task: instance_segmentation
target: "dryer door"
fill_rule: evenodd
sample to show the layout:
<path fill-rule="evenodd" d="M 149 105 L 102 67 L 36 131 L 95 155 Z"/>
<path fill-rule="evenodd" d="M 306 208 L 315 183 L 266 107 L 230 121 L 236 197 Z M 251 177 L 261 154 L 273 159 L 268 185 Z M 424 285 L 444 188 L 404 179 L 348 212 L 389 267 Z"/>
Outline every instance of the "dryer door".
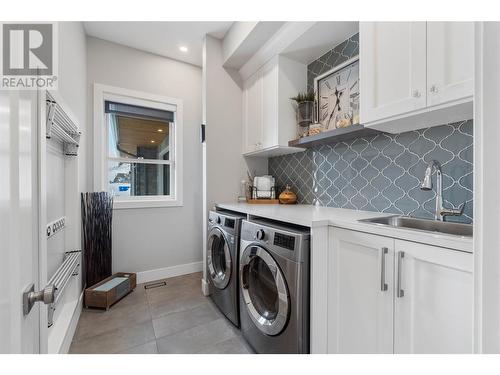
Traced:
<path fill-rule="evenodd" d="M 213 283 L 218 289 L 222 289 L 226 288 L 230 281 L 232 264 L 231 256 L 228 243 L 224 235 L 221 230 L 217 228 L 213 228 L 209 233 L 208 237 L 207 252 L 207 264 L 210 277 Z"/>
<path fill-rule="evenodd" d="M 290 306 L 290 301 L 289 294 L 285 279 L 281 270 L 276 262 L 268 251 L 262 247 L 255 245 L 249 245 L 242 253 L 240 260 L 240 278 L 242 294 L 248 312 L 253 322 L 260 331 L 271 336 L 277 335 L 282 332 L 288 322 Z"/>

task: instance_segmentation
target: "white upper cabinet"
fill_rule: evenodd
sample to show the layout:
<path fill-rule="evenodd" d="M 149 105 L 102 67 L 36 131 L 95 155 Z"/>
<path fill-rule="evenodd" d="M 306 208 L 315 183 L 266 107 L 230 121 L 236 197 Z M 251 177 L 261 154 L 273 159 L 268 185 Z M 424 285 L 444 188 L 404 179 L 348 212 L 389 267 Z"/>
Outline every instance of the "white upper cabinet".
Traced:
<path fill-rule="evenodd" d="M 473 353 L 473 295 L 472 254 L 404 241 L 395 240 L 396 260 L 396 288 L 394 334 L 394 347 L 395 353 Z"/>
<path fill-rule="evenodd" d="M 297 131 L 295 109 L 290 98 L 306 90 L 306 75 L 307 69 L 305 65 L 281 56 L 276 56 L 244 82 L 243 93 L 243 123 L 244 129 L 243 154 L 250 156 L 268 156 L 303 151 L 303 149 L 288 147 L 288 141 L 296 138 Z"/>
<path fill-rule="evenodd" d="M 361 120 L 366 123 L 371 121 L 398 115 L 426 107 L 426 22 L 361 22 L 360 27 L 360 67 L 360 92 L 362 96 L 361 109 Z"/>
<path fill-rule="evenodd" d="M 329 313 L 328 322 L 328 353 L 393 353 L 393 309 L 394 275 L 393 271 L 394 249 L 394 241 L 389 238 L 353 231 L 334 228 L 330 228 L 330 236 L 333 244 L 330 261 L 328 288 L 329 292 L 328 301 L 328 309 Z"/>
<path fill-rule="evenodd" d="M 428 105 L 436 105 L 458 100 L 472 96 L 473 91 L 474 43 L 474 26 L 473 22 L 427 22 L 427 85 L 428 89 L 427 102 Z"/>
<path fill-rule="evenodd" d="M 244 85 L 243 96 L 243 117 L 244 128 L 243 131 L 244 138 L 243 153 L 255 151 L 261 148 L 262 132 L 262 111 L 263 103 L 262 99 L 263 95 L 263 82 L 261 72 L 257 72 L 247 80 Z"/>
<path fill-rule="evenodd" d="M 361 87 L 360 96 L 361 121 L 365 126 L 393 133 L 397 133 L 472 118 L 474 32 L 472 22 L 360 22 L 360 77 Z"/>
<path fill-rule="evenodd" d="M 262 124 L 262 140 L 261 138 L 262 148 L 268 148 L 278 144 L 278 104 L 279 72 L 278 64 L 273 61 L 271 63 L 264 66 L 261 72 L 262 76 L 263 93 L 262 100 L 263 113 Z"/>

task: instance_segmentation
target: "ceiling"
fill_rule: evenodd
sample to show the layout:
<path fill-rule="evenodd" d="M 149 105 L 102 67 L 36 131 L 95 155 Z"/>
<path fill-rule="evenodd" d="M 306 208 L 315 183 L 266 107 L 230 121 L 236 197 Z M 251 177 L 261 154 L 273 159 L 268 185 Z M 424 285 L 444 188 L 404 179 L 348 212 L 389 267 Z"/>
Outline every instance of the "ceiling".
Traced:
<path fill-rule="evenodd" d="M 222 40 L 234 22 L 163 21 L 153 22 L 123 22 L 99 21 L 97 22 L 84 22 L 85 31 L 88 35 L 130 47 L 192 64 L 201 67 L 202 61 L 203 38 L 207 34 Z M 358 31 L 358 22 L 342 21 L 330 21 L 326 22 L 317 22 L 290 45 L 279 53 L 300 62 L 308 63 Z M 273 35 L 284 22 L 259 22 L 259 28 L 265 31 L 261 38 L 253 41 L 257 48 Z M 187 47 L 188 51 L 184 52 L 178 48 L 182 46 Z M 240 56 L 245 62 L 250 56 Z"/>
<path fill-rule="evenodd" d="M 291 44 L 280 53 L 286 56 L 301 63 L 308 64 L 330 50 L 334 47 L 359 31 L 359 23 L 351 21 L 321 21 L 316 23 Z"/>
<path fill-rule="evenodd" d="M 129 154 L 136 155 L 138 147 L 147 148 L 157 152 L 159 148 L 168 136 L 169 130 L 169 124 L 165 122 L 135 118 L 121 116 L 117 116 L 119 140 L 118 141 L 119 148 Z M 122 157 L 127 157 L 127 155 L 122 155 Z"/>
<path fill-rule="evenodd" d="M 101 22 L 84 22 L 85 31 L 88 35 L 130 47 L 200 66 L 202 65 L 202 49 L 203 39 L 206 33 L 221 40 L 231 26 L 233 22 L 107 22 Z M 180 46 L 184 46 L 188 48 L 187 52 L 180 51 Z"/>

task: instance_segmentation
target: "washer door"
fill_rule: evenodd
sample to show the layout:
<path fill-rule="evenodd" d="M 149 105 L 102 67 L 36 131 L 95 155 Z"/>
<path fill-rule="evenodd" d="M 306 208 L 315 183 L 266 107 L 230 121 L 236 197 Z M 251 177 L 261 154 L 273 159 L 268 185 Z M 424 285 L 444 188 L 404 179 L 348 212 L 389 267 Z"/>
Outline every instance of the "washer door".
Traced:
<path fill-rule="evenodd" d="M 256 327 L 262 332 L 271 336 L 277 335 L 282 332 L 286 325 L 288 320 L 290 307 L 290 302 L 288 290 L 284 277 L 278 265 L 268 251 L 261 247 L 254 245 L 250 245 L 243 251 L 240 261 L 240 276 L 242 295 L 249 314 Z"/>
<path fill-rule="evenodd" d="M 217 228 L 213 228 L 209 233 L 208 237 L 207 252 L 207 261 L 210 277 L 213 283 L 218 289 L 222 289 L 226 288 L 230 281 L 232 264 L 231 256 L 228 243 L 224 235 L 221 230 Z"/>

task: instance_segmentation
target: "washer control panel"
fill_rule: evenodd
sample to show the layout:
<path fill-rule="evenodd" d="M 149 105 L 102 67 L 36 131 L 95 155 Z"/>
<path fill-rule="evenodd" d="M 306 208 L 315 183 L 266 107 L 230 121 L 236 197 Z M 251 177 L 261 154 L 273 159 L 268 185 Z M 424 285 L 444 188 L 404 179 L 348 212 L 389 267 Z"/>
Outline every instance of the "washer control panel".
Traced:
<path fill-rule="evenodd" d="M 266 238 L 266 234 L 264 230 L 262 229 L 258 229 L 256 233 L 255 238 L 261 241 L 265 239 Z"/>

